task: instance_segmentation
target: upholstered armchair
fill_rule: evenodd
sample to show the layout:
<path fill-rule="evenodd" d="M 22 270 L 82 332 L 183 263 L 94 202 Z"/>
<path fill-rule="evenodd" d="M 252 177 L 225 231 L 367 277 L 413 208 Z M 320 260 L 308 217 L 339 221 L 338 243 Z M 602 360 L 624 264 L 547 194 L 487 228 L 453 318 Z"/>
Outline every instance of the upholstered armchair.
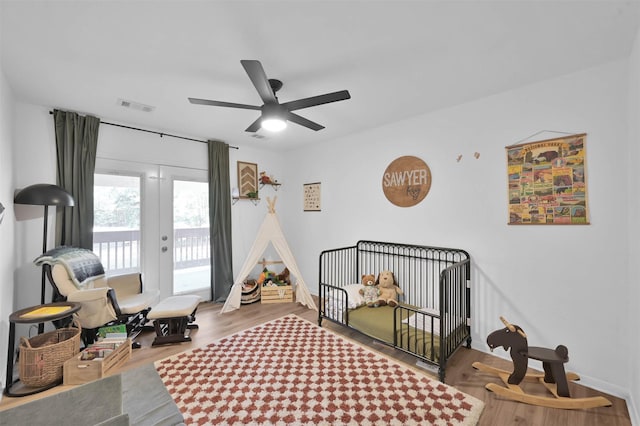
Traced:
<path fill-rule="evenodd" d="M 90 250 L 68 247 L 58 247 L 38 257 L 34 263 L 42 266 L 49 281 L 53 287 L 53 301 L 70 301 L 80 303 L 81 308 L 76 315 L 83 330 L 83 340 L 87 343 L 94 342 L 98 328 L 106 325 L 125 324 L 130 338 L 135 338 L 147 321 L 146 317 L 152 305 L 158 302 L 159 291 L 144 290 L 141 274 L 135 273 L 107 277 L 99 258 Z"/>

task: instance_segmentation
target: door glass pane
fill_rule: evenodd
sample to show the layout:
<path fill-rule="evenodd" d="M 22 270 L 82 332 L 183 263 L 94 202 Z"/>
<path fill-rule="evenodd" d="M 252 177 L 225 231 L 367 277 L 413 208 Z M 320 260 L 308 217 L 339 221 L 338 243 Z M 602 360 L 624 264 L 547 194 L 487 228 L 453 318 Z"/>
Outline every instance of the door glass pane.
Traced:
<path fill-rule="evenodd" d="M 94 226 L 93 233 L 94 239 L 93 250 L 100 258 L 107 273 L 119 274 L 140 271 L 140 177 L 109 174 L 94 174 Z"/>
<path fill-rule="evenodd" d="M 177 294 L 196 291 L 210 288 L 210 258 L 209 225 L 208 183 L 182 180 L 173 180 L 173 187 L 174 267 L 173 293 Z"/>

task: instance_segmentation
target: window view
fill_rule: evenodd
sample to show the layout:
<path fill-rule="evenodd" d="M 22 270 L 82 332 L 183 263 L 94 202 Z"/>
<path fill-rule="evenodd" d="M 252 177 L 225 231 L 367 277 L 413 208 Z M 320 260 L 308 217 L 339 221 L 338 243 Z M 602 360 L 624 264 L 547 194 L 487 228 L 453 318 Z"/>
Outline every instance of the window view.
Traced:
<path fill-rule="evenodd" d="M 177 294 L 210 288 L 210 251 L 209 226 L 208 184 L 204 182 L 173 180 L 174 268 L 173 293 Z"/>
<path fill-rule="evenodd" d="M 121 274 L 140 270 L 140 192 L 140 177 L 132 176 L 105 174 L 94 174 L 94 238 L 93 251 L 100 257 L 106 272 Z"/>

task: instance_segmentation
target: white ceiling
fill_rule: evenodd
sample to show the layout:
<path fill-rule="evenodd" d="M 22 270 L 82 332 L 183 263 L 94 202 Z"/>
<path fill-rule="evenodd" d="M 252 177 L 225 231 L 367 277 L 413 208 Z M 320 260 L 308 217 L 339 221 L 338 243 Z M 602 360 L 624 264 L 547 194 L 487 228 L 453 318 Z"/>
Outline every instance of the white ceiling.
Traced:
<path fill-rule="evenodd" d="M 258 146 L 278 150 L 333 139 L 383 124 L 476 99 L 627 56 L 630 51 L 640 23 L 639 1 L 445 1 L 269 1 L 60 1 L 0 0 L 1 50 L 4 71 L 17 99 L 25 102 L 96 115 L 103 120 L 201 139 L 215 138 L 237 146 Z M 285 85 L 278 94 L 280 103 L 348 88 L 353 99 L 296 111 L 301 115 L 327 127 L 318 133 L 291 123 L 282 134 L 259 133 L 267 137 L 258 140 L 243 130 L 258 117 L 258 111 L 191 105 L 187 97 L 260 105 L 257 93 L 240 63 L 241 58 L 261 61 L 268 77 L 281 79 Z M 156 107 L 151 114 L 117 106 L 119 98 Z"/>

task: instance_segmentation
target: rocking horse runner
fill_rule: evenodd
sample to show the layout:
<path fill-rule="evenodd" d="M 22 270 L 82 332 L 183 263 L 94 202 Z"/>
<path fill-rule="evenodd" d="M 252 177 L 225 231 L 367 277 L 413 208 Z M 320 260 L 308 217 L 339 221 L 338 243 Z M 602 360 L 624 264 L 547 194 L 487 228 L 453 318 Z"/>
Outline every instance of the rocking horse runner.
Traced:
<path fill-rule="evenodd" d="M 605 397 L 577 398 L 570 398 L 568 380 L 579 380 L 579 376 L 574 373 L 565 373 L 564 365 L 568 360 L 568 350 L 566 346 L 560 345 L 554 349 L 528 346 L 527 336 L 519 326 L 511 324 L 504 318 L 499 317 L 506 327 L 491 333 L 486 340 L 492 352 L 497 346 L 502 346 L 505 350 L 509 350 L 514 366 L 513 373 L 478 362 L 473 363 L 473 367 L 481 371 L 498 375 L 507 387 L 492 383 L 485 385 L 487 389 L 502 396 L 521 402 L 554 408 L 574 409 L 589 408 L 613 405 Z M 544 397 L 525 393 L 519 385 L 523 380 L 539 382 L 547 388 L 554 397 Z M 527 373 L 529 359 L 540 360 L 543 364 L 544 374 L 536 373 Z"/>

